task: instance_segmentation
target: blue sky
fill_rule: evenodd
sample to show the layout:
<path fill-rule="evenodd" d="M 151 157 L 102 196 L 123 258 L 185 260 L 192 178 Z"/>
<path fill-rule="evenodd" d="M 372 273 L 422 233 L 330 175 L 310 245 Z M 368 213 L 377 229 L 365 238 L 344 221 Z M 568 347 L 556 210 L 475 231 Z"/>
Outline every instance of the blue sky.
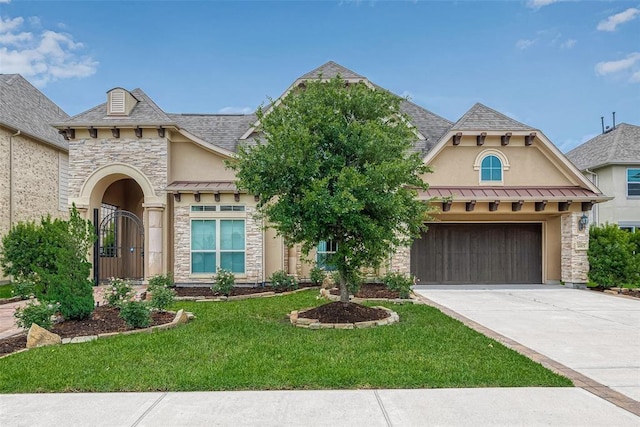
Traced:
<path fill-rule="evenodd" d="M 331 59 L 397 94 L 408 96 L 416 103 L 454 122 L 477 101 L 543 131 L 564 152 L 602 132 L 600 117 L 605 116 L 605 125 L 612 125 L 611 112 L 616 111 L 616 122 L 640 124 L 640 1 L 570 1 L 548 0 L 501 1 L 319 1 L 309 2 L 137 1 L 0 1 L 0 73 L 20 73 L 72 116 L 106 101 L 106 91 L 114 87 L 141 88 L 167 112 L 182 113 L 246 112 L 254 109 L 269 97 L 278 97 L 298 77 Z"/>

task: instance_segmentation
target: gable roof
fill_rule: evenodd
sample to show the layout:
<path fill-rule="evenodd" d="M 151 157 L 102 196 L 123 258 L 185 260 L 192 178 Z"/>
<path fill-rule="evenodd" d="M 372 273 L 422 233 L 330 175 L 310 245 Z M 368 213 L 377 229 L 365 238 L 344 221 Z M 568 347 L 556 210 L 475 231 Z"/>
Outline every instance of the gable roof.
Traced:
<path fill-rule="evenodd" d="M 206 142 L 232 152 L 236 152 L 239 139 L 242 135 L 257 119 L 256 114 L 238 115 L 212 114 L 168 114 L 169 118 L 178 126 Z"/>
<path fill-rule="evenodd" d="M 305 74 L 297 80 L 304 80 L 317 79 L 320 75 L 323 78 L 333 78 L 339 75 L 345 80 L 356 79 L 366 79 L 362 76 L 349 69 L 346 68 L 332 61 L 328 61 L 328 62 Z"/>
<path fill-rule="evenodd" d="M 107 104 L 106 102 L 84 112 L 70 118 L 64 121 L 53 124 L 58 127 L 73 126 L 103 126 L 126 125 L 148 125 L 152 126 L 167 125 L 174 124 L 167 114 L 159 107 L 155 103 L 145 92 L 138 88 L 130 92 L 138 101 L 128 116 L 109 116 L 107 113 Z"/>
<path fill-rule="evenodd" d="M 640 164 L 640 126 L 632 125 L 621 123 L 612 130 L 604 134 L 599 135 L 568 152 L 566 155 L 581 171 L 591 168 L 593 169 L 613 164 Z"/>
<path fill-rule="evenodd" d="M 451 130 L 463 131 L 466 130 L 473 130 L 504 131 L 502 130 L 521 131 L 534 130 L 532 127 L 517 121 L 503 114 L 480 103 L 476 103 L 452 126 Z"/>
<path fill-rule="evenodd" d="M 68 144 L 55 128 L 50 126 L 51 122 L 63 120 L 69 117 L 65 112 L 19 74 L 0 74 L 0 124 L 18 130 L 23 133 L 68 152 Z"/>

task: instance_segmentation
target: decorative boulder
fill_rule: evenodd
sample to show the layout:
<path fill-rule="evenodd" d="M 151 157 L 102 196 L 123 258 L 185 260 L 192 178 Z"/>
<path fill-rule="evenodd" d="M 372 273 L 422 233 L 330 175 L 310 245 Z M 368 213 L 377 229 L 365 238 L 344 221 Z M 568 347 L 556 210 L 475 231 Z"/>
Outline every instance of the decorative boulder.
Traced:
<path fill-rule="evenodd" d="M 50 332 L 34 323 L 33 323 L 28 332 L 27 339 L 27 348 L 32 348 L 51 345 L 60 344 L 62 343 L 61 337 L 58 335 Z"/>

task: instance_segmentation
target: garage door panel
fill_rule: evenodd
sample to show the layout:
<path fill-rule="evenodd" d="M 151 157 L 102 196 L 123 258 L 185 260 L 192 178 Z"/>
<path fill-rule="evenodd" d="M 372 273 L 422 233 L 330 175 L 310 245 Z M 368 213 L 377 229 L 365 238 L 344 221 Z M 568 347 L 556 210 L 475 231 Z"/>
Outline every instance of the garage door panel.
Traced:
<path fill-rule="evenodd" d="M 421 283 L 541 283 L 542 273 L 541 224 L 492 223 L 494 224 L 431 224 L 426 234 L 414 242 L 411 254 L 411 270 Z"/>

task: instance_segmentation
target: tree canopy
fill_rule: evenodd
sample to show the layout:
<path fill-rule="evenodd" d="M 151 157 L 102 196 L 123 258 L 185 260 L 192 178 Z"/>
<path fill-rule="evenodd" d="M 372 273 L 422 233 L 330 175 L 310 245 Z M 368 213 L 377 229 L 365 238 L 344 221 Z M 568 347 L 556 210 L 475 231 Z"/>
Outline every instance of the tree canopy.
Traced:
<path fill-rule="evenodd" d="M 321 241 L 332 241 L 337 244 L 336 252 L 329 260 L 340 274 L 341 300 L 348 302 L 347 284 L 362 267 L 378 267 L 399 246 L 408 244 L 419 234 L 427 215 L 428 205 L 416 198 L 416 189 L 427 189 L 420 175 L 430 171 L 417 153 L 410 154 L 412 145 L 417 139 L 417 133 L 400 109 L 402 99 L 384 90 L 361 83 L 347 83 L 340 76 L 327 80 L 313 80 L 293 89 L 278 102 L 272 102 L 270 108 L 258 110 L 260 136 L 255 145 L 240 146 L 237 160 L 229 164 L 237 173 L 238 187 L 260 196 L 259 209 L 269 223 L 290 244 L 302 244 L 303 253 L 307 253 Z"/>

